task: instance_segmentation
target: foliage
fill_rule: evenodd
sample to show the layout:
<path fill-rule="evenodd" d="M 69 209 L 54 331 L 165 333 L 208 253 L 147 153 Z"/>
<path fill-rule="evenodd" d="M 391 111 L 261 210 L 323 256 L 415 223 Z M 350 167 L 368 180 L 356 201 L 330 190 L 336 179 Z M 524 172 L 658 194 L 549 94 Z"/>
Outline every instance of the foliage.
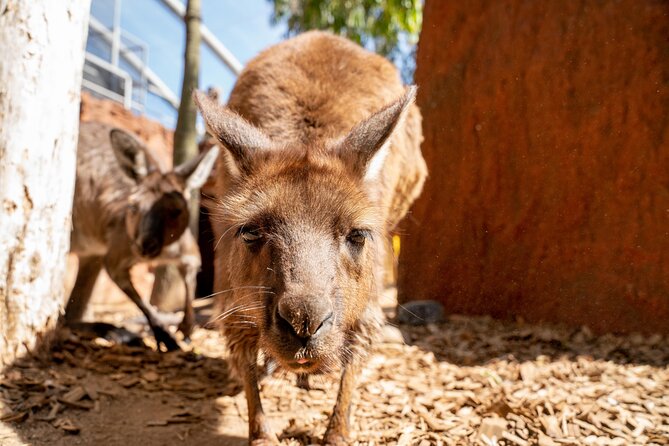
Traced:
<path fill-rule="evenodd" d="M 415 49 L 422 23 L 422 0 L 268 0 L 274 4 L 273 23 L 287 22 L 289 36 L 313 29 L 328 30 L 353 40 L 372 50 L 393 60 L 403 69 L 403 75 L 412 74 L 414 65 Z"/>

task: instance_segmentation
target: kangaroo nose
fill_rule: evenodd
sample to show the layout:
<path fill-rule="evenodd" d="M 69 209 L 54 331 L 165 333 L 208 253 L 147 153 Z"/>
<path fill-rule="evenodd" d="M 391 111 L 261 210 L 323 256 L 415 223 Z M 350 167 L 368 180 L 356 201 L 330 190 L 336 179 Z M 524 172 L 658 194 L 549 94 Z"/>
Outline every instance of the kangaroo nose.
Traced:
<path fill-rule="evenodd" d="M 141 253 L 143 256 L 151 258 L 157 256 L 160 252 L 162 247 L 160 242 L 154 238 L 151 237 L 144 240 L 141 244 Z"/>
<path fill-rule="evenodd" d="M 326 332 L 332 326 L 333 313 L 329 304 L 318 298 L 312 297 L 311 298 L 289 299 L 282 299 L 277 306 L 277 322 L 282 325 L 287 326 L 300 338 L 307 339 L 319 334 Z"/>

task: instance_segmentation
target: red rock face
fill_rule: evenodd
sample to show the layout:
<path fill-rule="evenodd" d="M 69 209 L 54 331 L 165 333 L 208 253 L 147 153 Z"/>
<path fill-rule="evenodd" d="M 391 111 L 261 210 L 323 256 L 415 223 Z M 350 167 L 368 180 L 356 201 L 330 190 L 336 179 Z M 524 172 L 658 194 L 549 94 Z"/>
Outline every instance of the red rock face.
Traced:
<path fill-rule="evenodd" d="M 159 157 L 165 167 L 172 167 L 173 131 L 165 129 L 159 122 L 143 117 L 134 115 L 131 111 L 125 109 L 121 104 L 107 100 L 98 99 L 87 93 L 82 93 L 81 98 L 80 122 L 99 122 L 111 125 L 125 130 L 135 135 L 149 147 L 153 150 L 155 156 Z"/>
<path fill-rule="evenodd" d="M 525 0 L 454 2 L 427 0 L 417 63 L 418 102 L 424 117 L 424 153 L 431 176 L 405 227 L 398 278 L 399 300 L 434 298 L 443 302 L 448 312 L 481 314 L 588 325 L 598 331 L 669 331 L 669 3 L 647 0 L 545 2 Z"/>

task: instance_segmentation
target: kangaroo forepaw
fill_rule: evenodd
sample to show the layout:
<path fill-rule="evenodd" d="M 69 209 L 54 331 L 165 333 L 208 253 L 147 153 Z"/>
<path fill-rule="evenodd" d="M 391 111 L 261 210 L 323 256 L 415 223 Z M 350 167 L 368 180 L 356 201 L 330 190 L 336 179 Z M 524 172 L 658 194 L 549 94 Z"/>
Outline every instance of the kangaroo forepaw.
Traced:
<path fill-rule="evenodd" d="M 161 345 L 164 346 L 167 351 L 176 351 L 181 350 L 178 344 L 171 334 L 167 329 L 160 326 L 153 326 L 152 329 L 155 339 L 159 349 Z"/>
<path fill-rule="evenodd" d="M 348 436 L 344 434 L 337 432 L 333 431 L 329 431 L 325 434 L 322 445 L 327 446 L 346 446 L 350 444 L 348 440 Z"/>
<path fill-rule="evenodd" d="M 249 440 L 249 446 L 276 446 L 280 444 L 280 442 L 274 434 L 263 433 L 262 437 Z"/>

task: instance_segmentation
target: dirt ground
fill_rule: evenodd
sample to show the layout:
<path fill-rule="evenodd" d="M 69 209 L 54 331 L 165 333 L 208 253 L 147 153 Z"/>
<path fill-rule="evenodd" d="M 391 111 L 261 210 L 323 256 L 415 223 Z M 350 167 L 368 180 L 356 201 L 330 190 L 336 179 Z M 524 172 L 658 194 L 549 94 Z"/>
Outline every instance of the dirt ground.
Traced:
<path fill-rule="evenodd" d="M 361 377 L 354 410 L 355 445 L 443 445 L 460 444 L 497 445 L 616 445 L 669 444 L 669 343 L 665 336 L 594 336 L 586 329 L 571 329 L 494 321 L 490 319 L 452 316 L 442 324 L 423 327 L 387 326 L 384 342 L 379 345 Z M 22 359 L 0 377 L 0 446 L 85 445 L 246 445 L 246 403 L 238 385 L 228 378 L 225 343 L 216 331 L 200 327 L 183 353 L 156 353 L 147 337 L 144 347 L 120 346 L 101 339 L 88 339 L 71 332 L 60 333 L 60 340 L 48 357 Z M 266 411 L 284 445 L 317 444 L 325 429 L 336 391 L 336 377 L 312 377 L 310 391 L 296 388 L 293 374 L 279 372 L 263 381 L 261 393 Z M 95 316 L 136 329 L 142 328 L 133 309 L 120 300 L 121 307 L 97 305 Z M 206 304 L 199 310 L 204 318 L 208 317 Z"/>

